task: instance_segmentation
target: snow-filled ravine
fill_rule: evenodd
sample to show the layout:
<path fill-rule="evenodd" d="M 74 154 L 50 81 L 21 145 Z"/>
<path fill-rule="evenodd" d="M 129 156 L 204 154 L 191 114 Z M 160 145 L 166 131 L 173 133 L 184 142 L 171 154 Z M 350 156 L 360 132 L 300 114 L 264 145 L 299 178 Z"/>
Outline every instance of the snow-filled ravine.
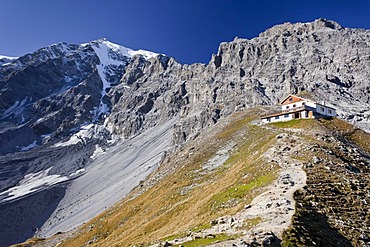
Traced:
<path fill-rule="evenodd" d="M 107 78 L 110 76 L 112 67 L 124 66 L 127 64 L 127 60 L 130 60 L 133 56 L 138 55 L 142 55 L 145 59 L 149 59 L 160 54 L 143 50 L 133 50 L 129 48 L 115 44 L 104 39 L 100 39 L 98 42 L 92 43 L 92 47 L 99 58 L 100 62 L 96 67 L 99 75 L 102 81 L 103 85 L 101 92 L 101 98 L 99 106 L 94 110 L 93 114 L 96 121 L 101 115 L 108 114 L 110 109 L 107 104 L 103 102 L 103 98 L 106 94 L 107 90 L 111 87 L 111 84 Z"/>

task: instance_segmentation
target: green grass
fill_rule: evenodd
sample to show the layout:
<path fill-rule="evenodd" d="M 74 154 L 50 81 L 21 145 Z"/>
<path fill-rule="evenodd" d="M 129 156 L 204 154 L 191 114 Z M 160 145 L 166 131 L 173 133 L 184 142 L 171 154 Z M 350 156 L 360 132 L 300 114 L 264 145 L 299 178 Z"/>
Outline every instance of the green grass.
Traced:
<path fill-rule="evenodd" d="M 212 197 L 212 202 L 213 200 L 212 207 L 214 209 L 218 208 L 223 204 L 227 203 L 234 199 L 235 199 L 239 202 L 244 199 L 246 195 L 248 195 L 251 191 L 252 190 L 261 187 L 263 187 L 271 183 L 275 180 L 276 176 L 272 172 L 265 175 L 263 175 L 254 179 L 248 183 L 247 184 L 243 184 L 231 187 L 220 193 L 216 194 Z"/>
<path fill-rule="evenodd" d="M 161 239 L 162 243 L 164 241 L 170 241 L 181 238 L 185 237 L 188 233 L 187 232 L 183 232 L 181 233 L 175 234 Z M 191 229 L 191 232 L 200 232 L 205 229 L 207 229 L 211 227 L 211 224 L 209 223 L 205 223 L 207 224 L 200 225 L 195 227 Z"/>
<path fill-rule="evenodd" d="M 313 119 L 293 119 L 293 120 L 282 122 L 270 123 L 269 125 L 279 128 L 305 128 L 314 126 L 315 122 L 315 120 Z"/>
<path fill-rule="evenodd" d="M 235 239 L 233 238 L 235 237 L 224 234 L 219 234 L 212 238 L 199 238 L 183 243 L 180 245 L 175 245 L 173 246 L 178 246 L 193 247 L 206 246 L 213 243 L 218 242 L 220 242 Z"/>
<path fill-rule="evenodd" d="M 186 237 L 187 233 L 183 232 L 183 233 L 176 234 L 160 239 L 161 242 L 168 241 L 166 242 L 172 241 L 176 239 L 180 239 L 181 238 Z"/>
<path fill-rule="evenodd" d="M 260 149 L 265 145 L 271 140 L 275 137 L 275 133 L 272 133 L 260 127 L 252 125 L 250 125 L 249 124 L 247 133 L 244 136 L 245 139 L 242 142 L 243 144 L 236 148 L 229 158 L 225 163 L 225 165 L 231 164 L 231 165 L 236 163 L 242 160 L 244 160 L 255 152 L 258 151 L 264 151 Z"/>
<path fill-rule="evenodd" d="M 252 192 L 256 189 L 267 186 L 275 180 L 277 167 L 271 169 L 271 166 L 266 166 L 260 155 L 266 151 L 271 141 L 275 138 L 277 134 L 254 125 L 248 125 L 248 130 L 244 133 L 244 138 L 241 145 L 236 148 L 224 165 L 219 168 L 219 173 L 220 171 L 223 175 L 228 168 L 237 165 L 240 167 L 238 172 L 234 174 L 236 180 L 233 185 L 220 192 L 215 194 L 210 201 L 210 208 L 213 213 L 224 208 L 230 208 L 240 204 L 241 202 L 245 203 L 251 200 L 254 194 Z"/>
<path fill-rule="evenodd" d="M 263 221 L 261 217 L 255 217 L 257 218 L 244 219 L 243 225 L 242 226 L 238 226 L 237 229 L 240 230 L 248 230 L 248 231 L 252 229 L 255 226 L 259 224 Z"/>
<path fill-rule="evenodd" d="M 207 229 L 211 227 L 211 224 L 209 223 L 208 223 L 201 225 L 197 226 L 192 229 L 193 232 L 199 232 L 205 229 Z"/>

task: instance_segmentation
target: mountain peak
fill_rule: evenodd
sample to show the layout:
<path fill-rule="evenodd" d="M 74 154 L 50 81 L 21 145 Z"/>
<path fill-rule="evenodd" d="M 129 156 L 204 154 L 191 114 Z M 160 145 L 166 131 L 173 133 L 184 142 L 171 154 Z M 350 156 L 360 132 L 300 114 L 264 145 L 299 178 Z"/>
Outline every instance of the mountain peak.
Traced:
<path fill-rule="evenodd" d="M 332 20 L 329 20 L 324 18 L 320 18 L 311 23 L 314 25 L 315 29 L 329 28 L 335 30 L 340 30 L 344 28 L 338 23 Z M 309 24 L 308 22 L 307 24 Z"/>
<path fill-rule="evenodd" d="M 136 55 L 141 55 L 146 59 L 153 58 L 151 57 L 155 57 L 160 54 L 158 53 L 157 53 L 140 49 L 138 50 L 134 50 L 118 44 L 111 42 L 105 38 L 100 38 L 97 40 L 92 41 L 89 43 L 94 49 L 96 53 L 99 49 L 101 50 L 117 52 L 124 56 L 131 58 Z"/>
<path fill-rule="evenodd" d="M 268 29 L 259 35 L 259 37 L 263 37 L 279 35 L 283 34 L 288 36 L 292 33 L 296 33 L 299 34 L 313 32 L 320 30 L 321 31 L 329 31 L 340 30 L 344 29 L 340 24 L 334 21 L 323 18 L 319 18 L 311 22 L 307 22 L 303 23 L 299 22 L 295 23 L 288 22 L 281 24 L 276 25 Z"/>
<path fill-rule="evenodd" d="M 102 42 L 101 43 L 109 41 L 106 39 L 108 38 L 102 37 L 104 38 L 100 38 L 96 41 L 98 42 Z"/>

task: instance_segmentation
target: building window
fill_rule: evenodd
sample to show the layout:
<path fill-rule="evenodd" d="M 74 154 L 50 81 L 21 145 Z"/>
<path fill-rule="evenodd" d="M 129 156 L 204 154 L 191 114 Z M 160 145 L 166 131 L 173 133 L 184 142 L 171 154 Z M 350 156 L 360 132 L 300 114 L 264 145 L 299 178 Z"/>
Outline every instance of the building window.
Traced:
<path fill-rule="evenodd" d="M 332 114 L 332 112 L 329 108 L 328 113 L 331 114 Z"/>
<path fill-rule="evenodd" d="M 324 107 L 320 107 L 321 111 L 324 112 Z"/>
<path fill-rule="evenodd" d="M 276 120 L 279 119 L 279 116 L 276 116 L 275 118 Z"/>
<path fill-rule="evenodd" d="M 268 116 L 267 121 L 270 122 L 271 120 L 270 116 L 269 118 Z"/>
<path fill-rule="evenodd" d="M 296 107 L 295 103 L 294 105 L 293 103 L 293 108 Z"/>
<path fill-rule="evenodd" d="M 284 117 L 284 118 L 288 118 L 289 116 L 289 114 L 285 114 Z"/>
<path fill-rule="evenodd" d="M 305 102 L 302 102 L 302 106 L 306 105 L 305 104 Z"/>
<path fill-rule="evenodd" d="M 294 98 L 289 98 L 289 101 L 292 101 L 293 99 Z"/>
<path fill-rule="evenodd" d="M 289 109 L 289 106 L 286 106 L 286 109 Z"/>

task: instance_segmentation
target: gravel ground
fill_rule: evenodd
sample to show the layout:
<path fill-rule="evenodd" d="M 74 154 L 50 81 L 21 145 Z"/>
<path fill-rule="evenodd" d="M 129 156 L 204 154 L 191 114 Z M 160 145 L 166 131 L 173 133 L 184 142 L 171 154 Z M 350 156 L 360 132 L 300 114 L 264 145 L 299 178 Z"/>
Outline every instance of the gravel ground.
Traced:
<path fill-rule="evenodd" d="M 74 180 L 66 189 L 65 196 L 49 218 L 41 228 L 37 231 L 36 236 L 41 237 L 48 237 L 58 232 L 64 232 L 72 229 L 86 222 L 100 213 L 121 199 L 158 167 L 162 157 L 163 152 L 170 149 L 174 120 L 172 120 L 156 128 L 150 129 L 135 137 L 125 141 L 110 149 L 86 168 L 86 173 L 82 176 Z"/>

